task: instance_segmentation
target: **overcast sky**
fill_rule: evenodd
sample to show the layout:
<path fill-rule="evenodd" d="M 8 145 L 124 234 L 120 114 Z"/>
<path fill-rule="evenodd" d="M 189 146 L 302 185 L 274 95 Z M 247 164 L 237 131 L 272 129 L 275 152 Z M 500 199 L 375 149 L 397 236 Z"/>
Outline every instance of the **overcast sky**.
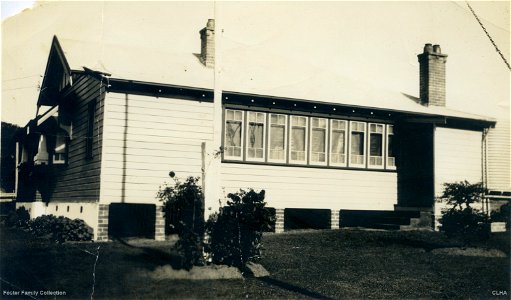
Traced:
<path fill-rule="evenodd" d="M 329 10 L 329 4 L 317 5 L 313 2 L 285 3 L 270 2 L 251 4 L 230 2 L 223 9 L 227 27 L 225 37 L 254 49 L 261 49 L 276 56 L 283 55 L 290 59 L 303 60 L 310 65 L 337 70 L 355 79 L 362 79 L 392 90 L 418 96 L 417 56 L 425 42 L 440 43 L 444 52 L 448 54 L 448 105 L 473 113 L 487 113 L 492 114 L 500 109 L 509 114 L 509 71 L 472 15 L 464 2 L 451 2 L 439 6 L 434 2 L 418 4 L 422 12 L 416 16 L 418 9 L 410 2 L 390 2 L 375 4 L 367 2 L 361 5 L 354 2 L 350 7 L 338 5 Z M 12 59 L 3 54 L 2 93 L 2 113 L 2 120 L 23 125 L 35 115 L 36 87 L 40 82 L 48 54 L 51 38 L 40 37 L 44 30 L 50 30 L 58 18 L 63 22 L 55 33 L 61 38 L 73 39 L 74 33 L 92 29 L 76 27 L 68 28 L 77 18 L 70 15 L 68 19 L 60 15 L 55 15 L 55 21 L 46 19 L 40 22 L 29 31 L 26 20 L 30 20 L 30 11 L 24 12 L 23 24 L 14 20 L 20 16 L 6 18 L 32 5 L 31 1 L 1 1 L 2 23 L 7 22 L 2 31 L 3 51 L 15 51 L 19 54 Z M 494 2 L 470 2 L 486 27 L 509 62 L 509 1 Z M 163 44 L 165 31 L 157 27 L 157 35 L 151 37 L 154 50 Z M 113 34 L 128 34 L 117 30 L 134 25 L 124 24 L 104 29 Z M 198 29 L 206 24 L 204 19 L 199 25 L 190 29 L 190 37 L 198 40 Z M 24 35 L 24 40 L 34 42 L 28 48 L 14 44 L 23 42 L 18 35 Z M 484 109 L 484 100 L 492 105 L 499 104 L 493 111 Z M 135 43 L 144 42 L 144 37 L 128 37 Z M 342 10 L 351 11 L 353 15 L 342 15 L 343 20 L 339 20 Z M 282 49 L 299 49 L 299 51 L 282 53 Z M 66 55 L 75 55 L 74 51 L 65 48 Z M 326 41 L 332 44 L 327 47 L 320 47 Z M 122 14 L 124 9 L 116 9 L 115 13 Z M 141 24 L 148 24 L 148 17 Z M 35 43 L 33 38 L 41 38 Z M 95 27 L 94 23 L 86 27 Z M 77 64 L 86 63 L 77 60 Z"/>

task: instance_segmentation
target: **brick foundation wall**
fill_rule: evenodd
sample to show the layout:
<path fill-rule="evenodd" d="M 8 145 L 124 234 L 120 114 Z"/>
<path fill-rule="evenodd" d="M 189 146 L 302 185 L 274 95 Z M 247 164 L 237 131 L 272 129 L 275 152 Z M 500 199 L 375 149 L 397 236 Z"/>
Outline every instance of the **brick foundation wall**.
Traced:
<path fill-rule="evenodd" d="M 165 239 L 165 224 L 164 211 L 164 207 L 162 206 L 156 206 L 155 229 L 155 235 L 154 239 L 157 241 L 164 241 Z"/>
<path fill-rule="evenodd" d="M 339 210 L 331 210 L 331 219 L 330 221 L 331 229 L 338 229 L 339 227 Z"/>
<path fill-rule="evenodd" d="M 284 209 L 275 209 L 276 222 L 275 223 L 275 233 L 280 233 L 284 232 Z"/>
<path fill-rule="evenodd" d="M 95 233 L 95 240 L 98 241 L 108 241 L 108 231 L 109 209 L 109 205 L 107 204 L 99 204 L 98 209 L 98 225 L 97 230 Z"/>

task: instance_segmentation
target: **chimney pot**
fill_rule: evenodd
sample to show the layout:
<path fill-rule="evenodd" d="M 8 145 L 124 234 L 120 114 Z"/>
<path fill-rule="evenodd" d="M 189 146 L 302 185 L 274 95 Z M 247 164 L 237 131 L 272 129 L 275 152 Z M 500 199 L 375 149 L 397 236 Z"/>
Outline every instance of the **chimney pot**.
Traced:
<path fill-rule="evenodd" d="M 426 43 L 428 44 L 425 44 L 424 48 L 423 53 L 432 53 L 433 51 L 433 47 L 431 43 Z"/>
<path fill-rule="evenodd" d="M 441 54 L 441 50 L 440 45 L 437 44 L 433 46 L 433 52 L 436 53 Z"/>
<path fill-rule="evenodd" d="M 206 27 L 208 28 L 206 29 L 214 30 L 215 24 L 215 20 L 213 19 L 208 19 Z"/>

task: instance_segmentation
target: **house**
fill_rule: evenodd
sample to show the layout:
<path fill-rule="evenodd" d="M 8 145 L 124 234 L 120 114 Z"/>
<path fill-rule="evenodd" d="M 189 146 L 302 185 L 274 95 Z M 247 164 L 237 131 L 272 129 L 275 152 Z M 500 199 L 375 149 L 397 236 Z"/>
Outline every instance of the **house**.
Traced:
<path fill-rule="evenodd" d="M 84 219 L 95 230 L 95 240 L 108 240 L 108 229 L 128 232 L 127 221 L 138 226 L 138 232 L 150 232 L 158 239 L 163 239 L 163 218 L 156 195 L 159 186 L 168 179 L 168 172 L 173 171 L 180 176 L 200 176 L 205 190 L 207 212 L 217 211 L 226 194 L 242 188 L 266 189 L 267 205 L 276 209 L 276 231 L 282 231 L 289 220 L 313 214 L 319 222 L 310 226 L 338 228 L 343 219 L 358 218 L 361 213 L 371 211 L 401 211 L 415 213 L 424 221 L 433 215 L 438 216 L 440 205 L 434 202 L 444 182 L 465 179 L 475 182 L 483 179 L 486 138 L 496 123 L 494 119 L 447 108 L 445 69 L 448 57 L 438 45 L 426 44 L 417 58 L 420 66 L 417 83 L 420 87 L 419 97 L 383 90 L 325 71 L 302 74 L 290 73 L 283 60 L 272 72 L 268 59 L 250 52 L 215 52 L 217 39 L 214 19 L 209 19 L 204 28 L 197 28 L 201 43 L 198 54 L 172 55 L 143 47 L 123 51 L 111 45 L 101 46 L 111 60 L 103 60 L 104 68 L 89 67 L 79 59 L 84 53 L 96 53 L 97 44 L 53 39 L 37 104 L 40 114 L 26 125 L 18 140 L 18 205 L 30 209 L 32 217 L 49 213 Z M 232 66 L 252 57 L 256 60 L 243 74 L 227 67 L 219 73 L 219 65 Z M 130 73 L 132 68 L 141 69 L 136 77 Z"/>

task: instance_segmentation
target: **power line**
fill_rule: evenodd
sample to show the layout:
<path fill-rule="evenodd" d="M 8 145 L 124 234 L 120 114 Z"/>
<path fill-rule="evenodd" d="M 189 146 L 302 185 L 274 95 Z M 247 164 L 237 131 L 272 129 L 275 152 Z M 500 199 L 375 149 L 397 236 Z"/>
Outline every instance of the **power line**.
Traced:
<path fill-rule="evenodd" d="M 510 32 L 509 29 L 507 29 L 498 25 L 491 21 L 485 18 L 480 17 L 480 19 L 481 19 L 497 28 L 498 28 L 509 33 Z M 449 1 L 454 4 L 463 10 L 464 12 L 469 13 L 469 11 L 468 11 L 456 1 Z"/>
<path fill-rule="evenodd" d="M 8 89 L 3 89 L 3 91 L 17 90 L 22 89 L 32 88 L 36 88 L 36 89 L 39 87 L 35 86 L 29 86 L 25 87 L 21 87 Z"/>
<path fill-rule="evenodd" d="M 14 78 L 2 80 L 4 82 L 12 81 L 14 80 L 18 80 L 30 78 L 38 76 L 41 77 L 43 76 L 39 74 L 35 74 L 35 75 L 26 76 L 22 77 Z"/>
<path fill-rule="evenodd" d="M 465 2 L 477 21 L 480 25 L 487 36 L 490 40 L 493 45 L 510 71 L 511 71 L 511 67 L 502 53 L 484 26 L 475 12 L 467 1 L 465 1 Z"/>

